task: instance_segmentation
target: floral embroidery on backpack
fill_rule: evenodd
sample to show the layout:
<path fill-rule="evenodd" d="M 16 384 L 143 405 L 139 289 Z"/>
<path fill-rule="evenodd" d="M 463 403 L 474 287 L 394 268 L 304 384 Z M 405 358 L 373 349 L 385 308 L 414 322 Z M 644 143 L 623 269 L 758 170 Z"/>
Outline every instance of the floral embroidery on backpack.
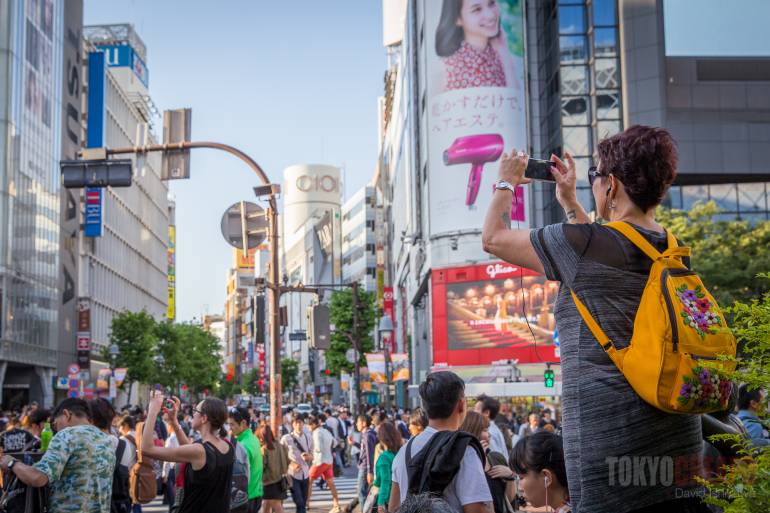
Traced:
<path fill-rule="evenodd" d="M 683 376 L 683 382 L 677 399 L 679 403 L 683 405 L 694 399 L 696 408 L 702 408 L 706 407 L 713 408 L 726 406 L 731 393 L 733 385 L 731 381 L 720 376 L 716 370 L 697 366 L 692 369 L 693 373 L 693 377 Z"/>
<path fill-rule="evenodd" d="M 684 284 L 676 289 L 677 295 L 685 308 L 680 313 L 683 320 L 684 324 L 692 328 L 704 339 L 707 334 L 716 334 L 717 330 L 712 327 L 721 325 L 721 317 L 716 313 L 711 311 L 712 305 L 699 285 L 694 289 L 690 289 Z"/>

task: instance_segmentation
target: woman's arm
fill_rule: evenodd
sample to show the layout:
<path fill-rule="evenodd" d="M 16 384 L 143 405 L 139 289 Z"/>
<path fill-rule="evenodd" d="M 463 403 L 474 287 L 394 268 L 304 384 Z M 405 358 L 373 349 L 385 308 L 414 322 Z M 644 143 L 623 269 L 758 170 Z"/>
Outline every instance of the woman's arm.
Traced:
<path fill-rule="evenodd" d="M 163 394 L 159 391 L 153 391 L 151 397 L 146 420 L 143 426 L 141 437 L 141 451 L 143 456 L 163 461 L 182 462 L 192 464 L 194 470 L 198 470 L 205 465 L 205 449 L 199 444 L 187 444 L 176 448 L 156 447 L 153 442 L 153 428 L 164 399 Z"/>
<path fill-rule="evenodd" d="M 174 409 L 169 413 L 171 420 L 171 425 L 177 437 L 178 444 L 181 446 L 188 445 L 191 443 L 189 439 L 182 428 L 178 420 L 178 414 L 180 410 L 181 406 L 181 402 L 179 398 L 175 396 L 171 398 L 174 405 Z"/>
<path fill-rule="evenodd" d="M 484 251 L 494 255 L 512 264 L 522 266 L 540 273 L 544 272 L 542 264 L 534 249 L 530 240 L 530 230 L 511 230 L 512 191 L 502 189 L 494 191 L 491 203 L 486 216 L 482 232 L 482 242 Z M 499 180 L 508 181 L 513 187 L 530 182 L 523 177 L 528 161 L 528 156 L 522 152 L 510 156 L 504 153 L 499 172 Z"/>
<path fill-rule="evenodd" d="M 576 187 L 576 168 L 574 160 L 571 154 L 568 151 L 565 155 L 566 163 L 556 156 L 552 154 L 550 160 L 555 164 L 551 171 L 556 183 L 556 194 L 557 200 L 564 210 L 568 223 L 577 224 L 588 224 L 591 222 L 589 217 L 582 206 L 577 200 Z"/>

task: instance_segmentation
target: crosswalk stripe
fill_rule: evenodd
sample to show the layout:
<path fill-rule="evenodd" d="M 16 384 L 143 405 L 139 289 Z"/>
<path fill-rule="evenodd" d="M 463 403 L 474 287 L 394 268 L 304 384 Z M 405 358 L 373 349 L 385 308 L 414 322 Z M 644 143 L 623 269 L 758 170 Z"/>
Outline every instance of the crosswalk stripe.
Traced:
<path fill-rule="evenodd" d="M 354 477 L 341 477 L 333 479 L 338 491 L 340 504 L 344 508 L 347 503 L 357 496 L 357 479 Z M 315 484 L 313 490 L 311 498 L 310 508 L 331 509 L 333 502 L 331 492 L 327 485 L 320 491 Z M 168 510 L 168 505 L 163 505 L 160 497 L 148 504 L 142 506 L 143 513 L 166 513 Z M 287 492 L 287 498 L 283 503 L 284 511 L 295 511 L 295 503 L 291 500 L 291 494 Z"/>

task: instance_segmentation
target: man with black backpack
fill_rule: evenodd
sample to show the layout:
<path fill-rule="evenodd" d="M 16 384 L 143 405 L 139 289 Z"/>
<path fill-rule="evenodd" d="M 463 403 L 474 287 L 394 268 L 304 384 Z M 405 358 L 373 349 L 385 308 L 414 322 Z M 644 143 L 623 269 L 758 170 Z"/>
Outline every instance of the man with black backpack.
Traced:
<path fill-rule="evenodd" d="M 456 513 L 492 513 L 492 499 L 484 471 L 485 455 L 479 441 L 471 435 L 459 430 L 467 411 L 463 380 L 450 371 L 430 373 L 419 389 L 423 404 L 429 420 L 429 426 L 400 449 L 393 462 L 392 485 L 388 511 L 396 511 L 407 496 L 428 492 L 443 496 Z"/>

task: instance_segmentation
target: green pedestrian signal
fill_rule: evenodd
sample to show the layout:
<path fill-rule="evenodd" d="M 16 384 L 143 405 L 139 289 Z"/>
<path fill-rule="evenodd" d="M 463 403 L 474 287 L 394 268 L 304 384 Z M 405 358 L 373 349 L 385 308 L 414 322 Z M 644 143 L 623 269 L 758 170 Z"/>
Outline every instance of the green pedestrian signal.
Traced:
<path fill-rule="evenodd" d="M 544 371 L 544 381 L 545 387 L 549 388 L 553 388 L 554 387 L 554 383 L 555 377 L 554 371 L 549 368 Z"/>

